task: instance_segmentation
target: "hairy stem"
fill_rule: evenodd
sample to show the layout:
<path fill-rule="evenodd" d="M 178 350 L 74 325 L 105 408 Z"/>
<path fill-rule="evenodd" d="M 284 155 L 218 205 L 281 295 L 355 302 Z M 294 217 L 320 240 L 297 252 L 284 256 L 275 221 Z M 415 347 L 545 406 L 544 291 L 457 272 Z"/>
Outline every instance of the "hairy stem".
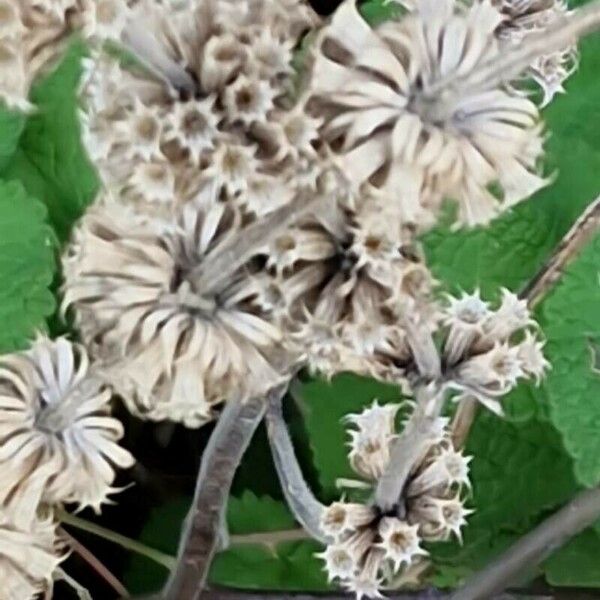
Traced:
<path fill-rule="evenodd" d="M 222 532 L 227 502 L 234 475 L 245 451 L 266 410 L 267 402 L 281 396 L 283 390 L 279 387 L 271 391 L 266 398 L 253 398 L 244 402 L 234 401 L 227 402 L 204 452 L 196 484 L 196 489 L 191 509 L 184 524 L 176 566 L 163 592 L 163 597 L 167 600 L 195 600 L 201 596 L 212 560 L 217 550 Z"/>
<path fill-rule="evenodd" d="M 537 566 L 553 552 L 559 548 L 575 535 L 596 521 L 600 516 L 600 488 L 581 492 L 575 499 L 521 539 L 507 551 L 470 580 L 463 588 L 452 594 L 450 600 L 485 600 L 507 588 L 520 574 Z"/>
<path fill-rule="evenodd" d="M 113 588 L 120 598 L 130 598 L 129 592 L 123 585 L 103 563 L 90 551 L 82 544 L 63 529 L 58 532 L 62 538 L 66 540 L 71 549 L 75 552 L 86 562 L 90 565 L 93 570 Z"/>
<path fill-rule="evenodd" d="M 143 556 L 161 565 L 170 571 L 175 565 L 175 558 L 127 537 L 89 521 L 75 516 L 59 508 L 55 513 L 60 522 L 99 537 L 116 544 L 128 550 Z"/>
<path fill-rule="evenodd" d="M 600 196 L 590 204 L 565 235 L 555 249 L 549 258 L 519 293 L 519 297 L 526 300 L 530 308 L 536 307 L 559 280 L 567 267 L 577 256 L 580 251 L 593 236 L 600 231 Z M 470 429 L 478 411 L 478 404 L 473 398 L 467 398 L 461 401 L 452 423 L 452 436 L 456 448 L 460 447 L 465 443 Z"/>
<path fill-rule="evenodd" d="M 465 75 L 457 77 L 452 74 L 433 83 L 423 94 L 423 98 L 433 104 L 447 103 L 448 98 L 465 96 L 474 92 L 487 90 L 514 79 L 524 72 L 536 58 L 562 49 L 600 28 L 600 0 L 595 0 L 585 6 L 577 9 L 569 15 L 558 19 L 542 32 L 529 35 L 517 45 L 505 47 L 499 55 L 480 65 Z"/>
<path fill-rule="evenodd" d="M 215 248 L 213 252 L 209 253 L 190 275 L 197 289 L 201 289 L 204 296 L 217 292 L 226 281 L 255 254 L 288 227 L 296 222 L 303 216 L 316 209 L 318 205 L 326 201 L 321 197 L 317 196 L 309 200 L 303 197 L 294 200 L 241 230 L 239 234 L 231 238 L 224 244 Z"/>
<path fill-rule="evenodd" d="M 281 398 L 274 398 L 269 405 L 266 417 L 268 436 L 274 462 L 281 486 L 288 505 L 296 519 L 313 538 L 324 543 L 329 541 L 321 531 L 320 522 L 324 507 L 315 497 L 305 481 L 296 457 L 286 424 L 283 418 Z"/>
<path fill-rule="evenodd" d="M 444 404 L 444 394 L 429 387 L 421 386 L 416 389 L 417 404 L 408 422 L 400 435 L 392 446 L 389 462 L 383 475 L 378 481 L 375 493 L 375 503 L 382 510 L 387 512 L 394 509 L 400 500 L 407 480 L 414 466 L 420 461 L 438 432 L 437 421 Z"/>

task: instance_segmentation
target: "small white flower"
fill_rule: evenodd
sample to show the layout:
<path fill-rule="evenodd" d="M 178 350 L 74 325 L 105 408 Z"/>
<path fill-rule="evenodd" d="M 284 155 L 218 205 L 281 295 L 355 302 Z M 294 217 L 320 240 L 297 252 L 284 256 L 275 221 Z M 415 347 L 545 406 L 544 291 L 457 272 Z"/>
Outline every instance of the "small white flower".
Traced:
<path fill-rule="evenodd" d="M 262 122 L 267 120 L 267 116 L 269 112 L 273 107 L 273 102 L 275 95 L 275 91 L 268 82 L 262 81 L 255 78 L 250 78 L 242 74 L 231 85 L 227 86 L 223 94 L 225 106 L 229 121 L 233 123 L 237 122 L 241 122 L 248 126 L 256 122 Z"/>
<path fill-rule="evenodd" d="M 135 195 L 152 203 L 165 204 L 173 204 L 175 193 L 175 175 L 171 166 L 167 161 L 154 161 L 152 162 L 141 162 L 136 164 L 133 168 L 132 173 L 129 179 L 129 185 L 131 192 Z"/>
<path fill-rule="evenodd" d="M 449 295 L 449 304 L 444 311 L 444 323 L 449 329 L 444 348 L 444 354 L 449 365 L 453 365 L 461 359 L 475 340 L 483 334 L 483 327 L 491 313 L 487 303 L 482 300 L 478 290 L 471 294 L 463 294 L 461 298 L 455 298 Z"/>
<path fill-rule="evenodd" d="M 402 408 L 400 404 L 390 404 L 379 405 L 376 399 L 370 406 L 362 410 L 361 413 L 352 413 L 344 417 L 344 421 L 355 426 L 364 433 L 384 437 L 395 435 L 395 419 L 399 409 Z"/>
<path fill-rule="evenodd" d="M 430 464 L 420 471 L 418 475 L 410 482 L 407 492 L 407 496 L 411 497 L 415 497 L 438 487 L 448 490 L 453 486 L 470 486 L 469 473 L 469 468 L 468 466 L 473 457 L 464 457 L 461 452 L 455 450 L 451 447 L 442 447 L 435 455 Z"/>
<path fill-rule="evenodd" d="M 364 597 L 369 598 L 384 598 L 379 589 L 384 579 L 378 574 L 384 558 L 384 554 L 379 548 L 372 548 L 366 557 L 363 567 L 358 574 L 348 580 L 345 584 L 346 589 L 356 595 L 356 599 L 360 600 Z"/>
<path fill-rule="evenodd" d="M 427 541 L 446 541 L 451 535 L 455 535 L 458 541 L 462 541 L 462 528 L 467 524 L 466 517 L 475 511 L 464 508 L 464 503 L 458 495 L 450 498 L 441 498 L 425 495 L 416 499 L 410 506 L 410 513 L 411 521 L 418 524 L 421 537 Z"/>
<path fill-rule="evenodd" d="M 250 54 L 259 76 L 270 79 L 290 74 L 292 70 L 291 64 L 294 42 L 289 39 L 283 41 L 273 35 L 272 31 L 265 27 L 261 27 L 252 38 L 250 42 Z"/>
<path fill-rule="evenodd" d="M 141 159 L 146 162 L 164 159 L 160 149 L 160 143 L 162 127 L 161 119 L 155 108 L 145 106 L 137 97 L 134 101 L 133 109 L 126 119 L 117 121 L 114 125 L 116 136 L 115 141 L 126 147 L 125 155 L 127 160 L 135 164 L 135 159 Z"/>
<path fill-rule="evenodd" d="M 495 341 L 503 341 L 508 339 L 512 334 L 521 329 L 535 324 L 531 317 L 526 300 L 520 298 L 515 294 L 506 289 L 502 289 L 502 299 L 500 307 L 490 316 L 485 325 L 485 329 L 486 337 Z"/>
<path fill-rule="evenodd" d="M 343 580 L 352 577 L 356 570 L 357 566 L 353 558 L 347 550 L 344 543 L 328 545 L 324 551 L 315 556 L 325 561 L 325 570 L 327 573 L 329 583 L 336 579 Z"/>
<path fill-rule="evenodd" d="M 248 181 L 257 172 L 257 161 L 255 157 L 256 148 L 252 146 L 244 146 L 240 144 L 222 142 L 217 147 L 213 154 L 211 161 L 211 166 L 207 169 L 206 174 L 216 178 L 222 183 L 229 194 L 235 195 L 246 190 L 248 186 Z"/>
<path fill-rule="evenodd" d="M 181 148 L 186 149 L 195 164 L 199 164 L 202 153 L 212 149 L 218 136 L 218 117 L 214 107 L 215 98 L 211 96 L 201 100 L 191 100 L 185 103 L 176 103 L 167 116 L 164 138 L 167 141 L 175 140 Z"/>
<path fill-rule="evenodd" d="M 239 73 L 247 57 L 247 51 L 235 36 L 229 32 L 210 38 L 205 45 L 202 63 L 200 67 L 200 79 L 203 89 L 208 93 L 219 91 Z"/>
<path fill-rule="evenodd" d="M 122 424 L 110 415 L 111 392 L 95 372 L 90 369 L 87 354 L 82 346 L 72 344 L 62 338 L 55 341 L 39 338 L 30 351 L 4 356 L 0 359 L 0 438 L 3 442 L 0 451 L 1 488 L 0 502 L 14 495 L 22 495 L 26 508 L 36 507 L 40 500 L 51 504 L 72 502 L 98 510 L 109 494 L 115 491 L 111 486 L 115 477 L 114 467 L 125 468 L 132 466 L 134 460 L 130 453 L 116 444 L 123 434 Z"/>
<path fill-rule="evenodd" d="M 523 370 L 526 374 L 535 378 L 537 384 L 539 384 L 546 370 L 550 367 L 550 363 L 546 359 L 543 354 L 542 348 L 544 347 L 544 342 L 537 339 L 530 331 L 526 331 L 525 338 L 518 346 L 518 356 L 521 361 L 521 365 Z"/>
<path fill-rule="evenodd" d="M 456 381 L 463 382 L 474 389 L 488 390 L 493 394 L 504 394 L 515 386 L 518 378 L 524 375 L 523 367 L 518 355 L 519 351 L 518 347 L 511 346 L 507 343 L 496 342 L 493 348 L 487 352 L 470 358 L 462 363 L 457 368 L 457 374 Z"/>
<path fill-rule="evenodd" d="M 394 517 L 384 517 L 381 521 L 379 527 L 379 534 L 382 539 L 378 546 L 384 550 L 386 559 L 391 561 L 396 571 L 402 566 L 411 564 L 416 557 L 428 555 L 426 551 L 420 547 L 420 538 L 418 533 L 419 525 L 411 525 Z"/>
<path fill-rule="evenodd" d="M 321 517 L 320 527 L 325 535 L 338 540 L 343 534 L 353 532 L 371 522 L 376 517 L 373 508 L 361 504 L 340 502 L 334 502 L 325 509 Z"/>

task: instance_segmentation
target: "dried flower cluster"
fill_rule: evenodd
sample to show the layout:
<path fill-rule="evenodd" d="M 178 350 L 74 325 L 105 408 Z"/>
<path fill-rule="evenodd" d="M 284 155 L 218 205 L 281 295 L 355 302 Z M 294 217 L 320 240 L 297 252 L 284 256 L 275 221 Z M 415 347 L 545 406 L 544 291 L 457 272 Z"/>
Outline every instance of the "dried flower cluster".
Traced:
<path fill-rule="evenodd" d="M 72 503 L 97 510 L 114 490 L 115 469 L 130 467 L 134 458 L 118 444 L 124 428 L 110 413 L 110 400 L 116 392 L 136 416 L 198 427 L 214 417 L 219 403 L 264 395 L 303 365 L 327 377 L 347 370 L 431 391 L 434 404 L 449 391 L 455 400 L 471 396 L 501 414 L 499 399 L 524 378 L 540 379 L 548 366 L 526 303 L 507 291 L 495 311 L 474 292 L 438 307 L 431 299 L 434 282 L 419 249 L 418 236 L 436 223 L 444 199 L 457 202 L 459 225 L 484 224 L 549 183 L 541 168 L 544 133 L 538 107 L 528 96 L 523 80 L 537 82 L 547 104 L 577 65 L 574 46 L 536 59 L 518 81 L 460 87 L 462 79 L 568 14 L 562 0 L 406 0 L 402 17 L 371 27 L 359 14 L 355 0 L 346 0 L 310 42 L 301 74 L 292 63 L 303 34 L 320 21 L 303 0 L 0 0 L 0 99 L 11 108 L 31 109 L 27 96 L 33 79 L 54 60 L 71 33 L 77 30 L 92 46 L 80 87 L 82 133 L 86 149 L 98 170 L 105 189 L 78 225 L 64 255 L 64 309 L 72 311 L 84 345 L 39 337 L 28 351 L 0 357 L 0 586 L 9 600 L 23 600 L 47 589 L 63 552 L 56 534 L 53 507 Z M 332 541 L 323 553 L 329 577 L 361 596 L 377 597 L 382 588 L 425 563 L 422 543 L 459 537 L 467 515 L 462 491 L 468 484 L 468 459 L 452 447 L 445 418 L 437 418 L 425 450 L 417 457 L 393 510 L 357 502 L 338 501 L 324 511 L 321 528 Z M 398 406 L 374 406 L 350 417 L 350 464 L 374 488 L 391 466 Z"/>
<path fill-rule="evenodd" d="M 532 378 L 539 382 L 549 365 L 543 355 L 543 341 L 538 340 L 535 333 L 536 324 L 531 317 L 526 302 L 507 290 L 503 290 L 502 300 L 497 310 L 491 310 L 488 304 L 481 299 L 478 292 L 458 298 L 450 298 L 443 312 L 443 359 L 447 384 L 452 389 L 459 391 L 456 401 L 468 395 L 474 397 L 492 411 L 502 415 L 499 399 L 516 386 L 519 379 Z"/>
<path fill-rule="evenodd" d="M 84 348 L 61 338 L 53 341 L 40 336 L 29 351 L 0 356 L 0 540 L 0 555 L 7 560 L 0 560 L 0 587 L 10 600 L 22 600 L 32 597 L 51 581 L 52 573 L 61 559 L 53 521 L 52 506 L 75 503 L 80 507 L 90 506 L 98 510 L 109 494 L 117 490 L 111 486 L 115 477 L 115 467 L 127 468 L 133 465 L 133 457 L 117 443 L 124 433 L 120 421 L 110 415 L 111 391 L 90 365 Z"/>
<path fill-rule="evenodd" d="M 458 221 L 470 225 L 486 223 L 500 212 L 528 197 L 549 182 L 539 173 L 539 160 L 542 155 L 542 126 L 537 106 L 521 94 L 503 88 L 475 89 L 429 95 L 429 90 L 442 81 L 459 77 L 500 55 L 502 49 L 495 33 L 503 18 L 488 0 L 467 7 L 453 0 L 417 0 L 413 10 L 399 20 L 388 21 L 372 29 L 360 16 L 353 0 L 347 0 L 335 13 L 332 22 L 321 31 L 315 54 L 307 100 L 308 111 L 324 121 L 319 132 L 335 152 L 337 162 L 356 190 L 369 183 L 383 192 L 389 204 L 396 203 L 404 221 L 423 227 L 434 222 L 442 201 L 447 198 L 455 199 L 459 207 Z"/>
<path fill-rule="evenodd" d="M 446 432 L 447 419 L 439 418 L 438 423 L 439 434 L 412 470 L 403 497 L 393 511 L 384 514 L 376 505 L 341 501 L 330 505 L 324 512 L 321 523 L 322 530 L 332 541 L 321 555 L 330 580 L 336 580 L 359 597 L 380 597 L 380 590 L 397 578 L 399 573 L 418 566 L 427 554 L 420 543 L 447 540 L 453 535 L 460 540 L 462 527 L 466 524 L 466 518 L 472 511 L 466 508 L 460 491 L 469 485 L 468 468 L 469 458 L 454 450 Z M 388 464 L 391 447 L 397 436 L 395 420 L 399 405 L 379 405 L 375 402 L 359 414 L 348 415 L 347 422 L 352 425 L 349 459 L 353 468 L 361 477 L 374 484 L 383 473 Z"/>

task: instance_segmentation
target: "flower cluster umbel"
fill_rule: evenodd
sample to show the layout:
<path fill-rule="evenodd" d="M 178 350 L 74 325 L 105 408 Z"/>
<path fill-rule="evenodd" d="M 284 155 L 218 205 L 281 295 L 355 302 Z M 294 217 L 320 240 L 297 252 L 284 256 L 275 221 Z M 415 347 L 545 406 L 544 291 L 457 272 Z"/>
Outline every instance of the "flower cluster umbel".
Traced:
<path fill-rule="evenodd" d="M 397 581 L 398 577 L 422 566 L 427 553 L 421 546 L 422 542 L 444 541 L 453 536 L 461 540 L 461 529 L 466 523 L 466 518 L 472 511 L 464 506 L 463 487 L 469 487 L 468 466 L 470 459 L 454 449 L 447 432 L 447 419 L 439 418 L 437 422 L 437 434 L 411 472 L 400 503 L 391 510 L 384 513 L 377 505 L 342 501 L 333 503 L 324 511 L 321 522 L 321 530 L 331 541 L 321 555 L 330 580 L 337 580 L 359 597 L 380 597 L 380 589 Z M 376 483 L 388 465 L 392 445 L 397 437 L 395 419 L 400 405 L 388 404 L 381 406 L 375 402 L 360 413 L 348 415 L 346 422 L 352 426 L 349 457 L 351 465 L 358 475 L 372 484 Z"/>

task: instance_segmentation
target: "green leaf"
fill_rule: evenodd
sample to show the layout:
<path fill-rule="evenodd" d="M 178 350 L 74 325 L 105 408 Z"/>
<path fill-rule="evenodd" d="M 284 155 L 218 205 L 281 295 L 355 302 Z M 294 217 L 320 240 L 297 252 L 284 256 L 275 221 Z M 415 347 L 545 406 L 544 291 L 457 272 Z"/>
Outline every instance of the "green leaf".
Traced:
<path fill-rule="evenodd" d="M 368 0 L 360 5 L 360 12 L 366 21 L 373 26 L 398 17 L 404 13 L 405 11 L 402 6 L 392 1 L 378 0 Z"/>
<path fill-rule="evenodd" d="M 3 169 L 8 163 L 15 151 L 20 137 L 25 125 L 26 118 L 23 113 L 11 110 L 4 107 L 0 107 L 0 169 Z"/>
<path fill-rule="evenodd" d="M 480 286 L 485 296 L 494 296 L 501 285 L 516 290 L 529 279 L 550 255 L 554 247 L 583 210 L 597 195 L 600 188 L 600 149 L 597 142 L 600 131 L 600 78 L 596 77 L 600 69 L 600 36 L 593 36 L 581 42 L 581 62 L 578 71 L 566 83 L 567 93 L 556 98 L 544 113 L 549 137 L 546 143 L 546 172 L 556 174 L 556 180 L 552 184 L 495 221 L 488 227 L 469 230 L 451 231 L 448 225 L 428 234 L 424 240 L 429 263 L 435 275 L 451 289 L 473 289 Z"/>
<path fill-rule="evenodd" d="M 38 201 L 28 196 L 20 182 L 11 182 L 0 182 L 0 324 L 0 352 L 6 352 L 25 347 L 37 330 L 44 329 L 46 317 L 53 312 L 55 305 L 54 299 L 49 290 L 55 270 L 55 249 L 52 231 L 45 222 L 46 214 L 45 207 Z"/>
<path fill-rule="evenodd" d="M 28 119 L 19 143 L 19 151 L 15 163 L 9 163 L 3 176 L 23 174 L 22 180 L 29 192 L 39 197 L 47 205 L 50 222 L 54 227 L 60 240 L 64 241 L 68 236 L 72 226 L 95 196 L 98 188 L 98 179 L 86 156 L 80 137 L 80 129 L 77 114 L 77 89 L 82 70 L 81 59 L 85 52 L 84 46 L 78 42 L 71 46 L 64 59 L 55 70 L 34 86 L 31 93 L 32 102 L 36 105 L 36 110 Z"/>
<path fill-rule="evenodd" d="M 250 544 L 232 545 L 229 549 L 217 555 L 211 567 L 210 581 L 215 584 L 239 588 L 270 590 L 302 590 L 321 591 L 329 589 L 322 567 L 322 562 L 314 555 L 322 549 L 317 542 L 310 540 L 281 542 L 274 547 L 261 544 Z M 285 504 L 266 496 L 258 497 L 248 490 L 239 498 L 230 498 L 227 520 L 231 535 L 292 529 L 297 526 Z"/>
<path fill-rule="evenodd" d="M 376 399 L 381 403 L 400 402 L 402 392 L 395 386 L 381 383 L 374 380 L 351 374 L 342 374 L 329 381 L 318 379 L 312 380 L 300 386 L 297 393 L 301 409 L 304 414 L 315 463 L 318 469 L 324 500 L 331 501 L 339 497 L 340 492 L 335 483 L 338 478 L 357 478 L 356 474 L 351 468 L 348 461 L 347 444 L 349 438 L 341 419 L 349 413 L 359 412 Z"/>
<path fill-rule="evenodd" d="M 227 519 L 230 534 L 242 534 L 290 529 L 295 527 L 295 521 L 285 504 L 267 496 L 258 497 L 250 491 L 246 491 L 240 498 L 231 497 L 228 504 Z"/>
<path fill-rule="evenodd" d="M 541 516 L 570 499 L 578 489 L 572 473 L 572 463 L 562 446 L 560 437 L 549 423 L 534 418 L 521 422 L 507 422 L 487 412 L 481 412 L 471 431 L 465 454 L 474 456 L 471 464 L 472 496 L 466 504 L 475 509 L 464 531 L 464 544 L 453 542 L 430 545 L 429 549 L 439 570 L 433 578 L 440 583 L 459 574 L 461 579 L 484 565 L 515 541 L 522 534 L 533 528 Z"/>
<path fill-rule="evenodd" d="M 545 352 L 553 367 L 547 376 L 545 385 L 550 402 L 550 417 L 555 426 L 562 434 L 566 449 L 574 459 L 576 476 L 583 485 L 594 486 L 600 483 L 600 421 L 600 374 L 594 369 L 596 344 L 600 336 L 600 235 L 597 235 L 567 271 L 540 309 L 540 320 L 548 340 Z"/>
<path fill-rule="evenodd" d="M 572 540 L 547 560 L 544 566 L 547 580 L 551 585 L 558 586 L 591 587 L 600 587 L 600 562 L 598 558 L 600 554 L 600 533 L 595 529 L 590 528 Z"/>

